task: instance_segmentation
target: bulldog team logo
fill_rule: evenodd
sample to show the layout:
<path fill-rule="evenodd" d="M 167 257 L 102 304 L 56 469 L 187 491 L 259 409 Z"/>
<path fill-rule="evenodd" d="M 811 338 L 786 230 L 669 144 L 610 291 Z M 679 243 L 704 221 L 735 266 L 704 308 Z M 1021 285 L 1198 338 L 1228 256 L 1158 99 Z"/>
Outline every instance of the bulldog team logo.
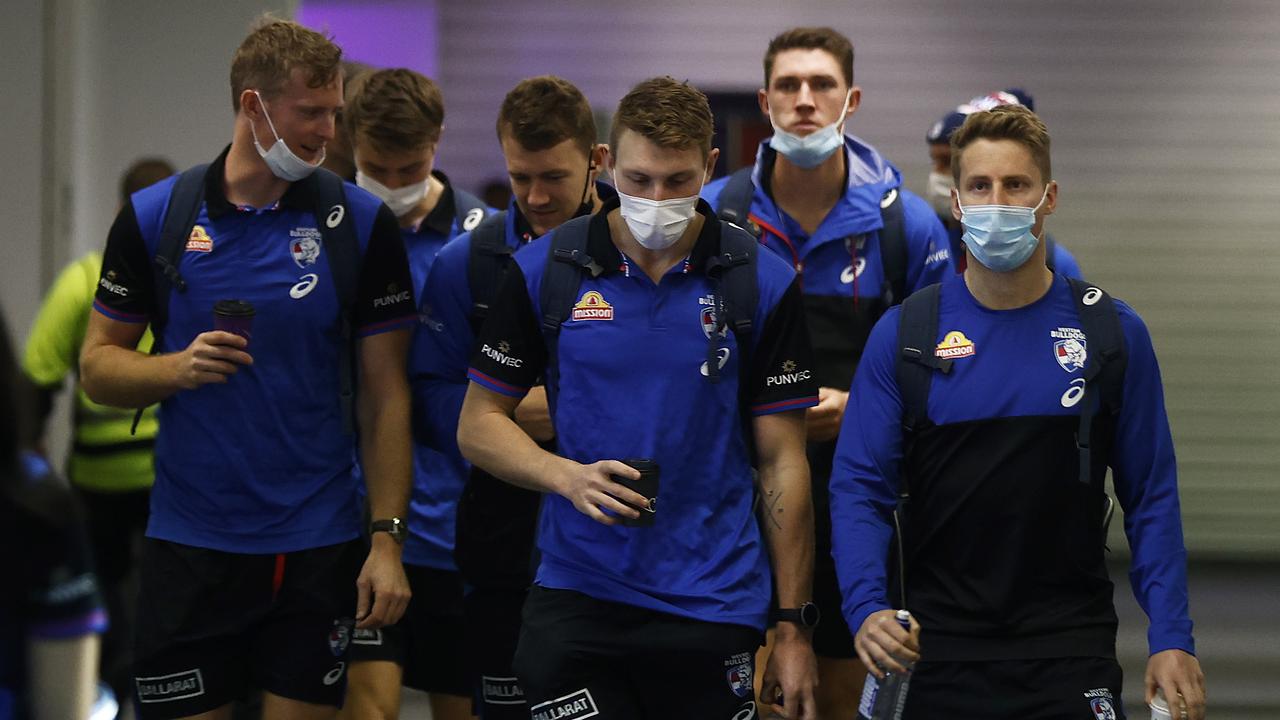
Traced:
<path fill-rule="evenodd" d="M 714 308 L 710 307 L 702 307 L 700 313 L 701 324 L 705 337 L 710 338 L 712 332 L 716 330 L 717 322 Z M 728 332 L 728 327 L 721 327 L 718 333 L 718 337 L 725 337 Z"/>
<path fill-rule="evenodd" d="M 610 321 L 614 319 L 614 310 L 612 305 L 608 303 L 598 291 L 592 290 L 583 294 L 580 299 L 574 306 L 572 312 L 573 321 L 598 320 L 605 320 Z"/>
<path fill-rule="evenodd" d="M 211 237 L 201 225 L 195 225 L 192 229 L 184 249 L 188 252 L 197 252 L 208 253 L 212 251 L 213 247 L 213 241 Z"/>
<path fill-rule="evenodd" d="M 321 251 L 320 234 L 319 230 L 315 228 L 303 228 L 299 227 L 290 231 L 290 252 L 297 266 L 304 269 L 314 264 L 318 259 Z"/>
<path fill-rule="evenodd" d="M 350 620 L 334 620 L 328 635 L 328 644 L 332 654 L 336 657 L 342 657 L 345 653 L 351 641 L 352 629 L 352 624 Z"/>
<path fill-rule="evenodd" d="M 723 662 L 726 668 L 726 679 L 730 688 L 738 697 L 745 698 L 754 691 L 752 659 L 749 653 L 741 653 L 732 656 Z"/>
<path fill-rule="evenodd" d="M 1060 327 L 1049 334 L 1054 340 L 1053 351 L 1055 359 L 1066 372 L 1073 372 L 1083 369 L 1087 361 L 1087 343 L 1084 333 L 1076 328 Z"/>
<path fill-rule="evenodd" d="M 1096 688 L 1083 692 L 1084 696 L 1087 700 L 1096 720 L 1117 720 L 1118 716 L 1115 706 L 1114 696 L 1109 688 Z"/>
<path fill-rule="evenodd" d="M 976 351 L 974 343 L 967 338 L 962 331 L 949 331 L 935 348 L 935 356 L 944 359 L 954 359 L 973 356 Z"/>

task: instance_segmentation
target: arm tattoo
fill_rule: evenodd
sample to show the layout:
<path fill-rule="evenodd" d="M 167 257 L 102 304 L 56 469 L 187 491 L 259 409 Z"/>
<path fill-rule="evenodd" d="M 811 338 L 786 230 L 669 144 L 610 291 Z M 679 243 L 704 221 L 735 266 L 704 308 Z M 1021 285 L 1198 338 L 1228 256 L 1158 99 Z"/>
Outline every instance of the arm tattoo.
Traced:
<path fill-rule="evenodd" d="M 767 489 L 763 497 L 763 508 L 765 516 L 775 529 L 781 529 L 780 517 L 783 513 L 783 508 L 781 504 L 782 494 L 781 490 Z"/>

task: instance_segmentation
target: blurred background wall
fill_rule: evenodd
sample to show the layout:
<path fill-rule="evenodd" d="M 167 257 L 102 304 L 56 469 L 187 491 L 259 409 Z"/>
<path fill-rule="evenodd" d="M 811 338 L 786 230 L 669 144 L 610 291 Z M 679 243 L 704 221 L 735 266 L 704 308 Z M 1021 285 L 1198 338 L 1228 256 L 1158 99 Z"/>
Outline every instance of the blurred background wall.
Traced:
<path fill-rule="evenodd" d="M 1054 169 L 1062 195 L 1049 227 L 1077 256 L 1087 276 L 1134 306 L 1148 322 L 1162 363 L 1169 411 L 1179 454 L 1187 542 L 1193 562 L 1276 571 L 1280 555 L 1280 242 L 1280 3 L 1264 0 L 1171 3 L 1163 0 L 1063 0 L 1059 2 L 902 0 L 891 3 L 803 0 L 789 2 L 470 0 L 169 0 L 28 0 L 6 4 L 0 35 L 4 96 L 0 127 L 6 140 L 0 297 L 13 333 L 24 337 L 43 289 L 66 261 L 101 244 L 116 209 L 118 173 L 137 156 L 156 153 L 183 167 L 210 158 L 229 140 L 232 119 L 227 74 L 231 54 L 255 17 L 267 9 L 332 32 L 353 59 L 376 65 L 408 65 L 435 77 L 443 87 L 447 116 L 439 164 L 456 183 L 474 190 L 504 171 L 492 125 L 502 97 L 517 80 L 550 72 L 575 81 L 605 116 L 633 83 L 654 74 L 670 74 L 710 91 L 751 93 L 762 84 L 761 56 L 769 38 L 790 25 L 829 24 L 851 36 L 857 51 L 854 74 L 864 102 L 847 129 L 877 147 L 900 167 L 909 186 L 921 190 L 928 170 L 924 134 L 935 118 L 974 95 L 1012 86 L 1029 89 L 1054 138 Z M 1118 533 L 1111 545 L 1122 559 L 1126 548 Z M 1274 594 L 1255 600 L 1276 609 Z"/>

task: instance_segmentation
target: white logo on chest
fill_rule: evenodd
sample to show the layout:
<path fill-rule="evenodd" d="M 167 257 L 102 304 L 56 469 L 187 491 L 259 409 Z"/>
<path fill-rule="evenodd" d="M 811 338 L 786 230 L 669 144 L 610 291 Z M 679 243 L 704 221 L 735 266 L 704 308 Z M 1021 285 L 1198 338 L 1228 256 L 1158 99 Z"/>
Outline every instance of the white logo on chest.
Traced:
<path fill-rule="evenodd" d="M 297 283 L 292 286 L 289 291 L 290 297 L 294 299 L 301 299 L 310 293 L 318 283 L 318 276 L 314 273 L 309 273 L 302 276 Z"/>
<path fill-rule="evenodd" d="M 1071 408 L 1078 404 L 1084 397 L 1086 381 L 1082 378 L 1076 378 L 1071 381 L 1069 386 L 1060 399 L 1062 407 L 1067 408 Z"/>

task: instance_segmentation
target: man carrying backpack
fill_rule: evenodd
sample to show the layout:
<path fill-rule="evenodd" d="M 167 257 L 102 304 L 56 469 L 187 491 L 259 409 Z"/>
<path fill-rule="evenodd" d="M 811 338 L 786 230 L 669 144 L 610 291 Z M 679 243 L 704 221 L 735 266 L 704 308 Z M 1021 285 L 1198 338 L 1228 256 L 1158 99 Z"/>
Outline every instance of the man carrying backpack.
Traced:
<path fill-rule="evenodd" d="M 762 244 L 792 265 L 802 280 L 805 314 L 812 336 L 820 404 L 807 411 L 807 451 L 811 471 L 816 531 L 814 598 L 824 615 L 813 636 L 821 678 L 818 694 L 821 717 L 848 717 L 853 713 L 865 670 L 856 663 L 851 632 L 838 614 L 839 595 L 831 556 L 827 485 L 836 438 L 854 370 L 871 327 L 881 314 L 915 290 L 942 279 L 950 268 L 946 234 L 926 203 L 902 186 L 900 172 L 875 149 L 844 131 L 860 104 L 861 90 L 854 83 L 854 49 L 848 38 L 829 27 L 788 29 L 771 40 L 764 57 L 764 87 L 759 92 L 759 105 L 774 127 L 774 135 L 761 144 L 755 164 L 708 185 L 702 193 L 723 218 L 755 232 Z"/>
<path fill-rule="evenodd" d="M 810 590 L 812 518 L 803 442 L 803 411 L 817 400 L 795 273 L 743 231 L 719 220 L 697 195 L 715 162 L 710 109 L 703 93 L 667 77 L 637 84 L 617 108 L 610 140 L 612 172 L 619 195 L 592 216 L 569 220 L 516 255 L 478 342 L 459 425 L 459 446 L 471 461 L 510 483 L 545 492 L 539 527 L 540 567 L 527 601 L 515 667 L 534 717 L 754 718 L 754 654 L 770 611 L 771 574 L 777 575 L 778 642 L 765 674 L 765 698 L 784 703 L 786 716 L 814 719 L 815 663 L 808 635 L 813 618 Z M 544 374 L 560 457 L 540 449 L 511 419 L 520 398 Z M 753 454 L 764 519 L 758 523 L 753 512 Z"/>
<path fill-rule="evenodd" d="M 393 624 L 410 596 L 400 559 L 410 471 L 409 397 L 404 358 L 415 315 L 409 268 L 395 217 L 376 197 L 318 168 L 342 106 L 341 51 L 327 38 L 291 22 L 267 19 L 246 37 L 232 61 L 231 84 L 235 121 L 231 144 L 216 160 L 134 194 L 111 228 L 81 360 L 83 388 L 94 401 L 129 408 L 160 402 L 164 420 L 155 445 L 156 480 L 141 569 L 135 660 L 136 710 L 140 718 L 222 717 L 228 705 L 249 688 L 263 688 L 265 718 L 333 718 L 345 690 L 346 651 L 353 629 Z M 353 460 L 358 429 L 372 519 L 372 550 L 363 549 Z M 144 355 L 133 349 L 150 321 L 160 354 Z"/>
<path fill-rule="evenodd" d="M 1174 456 L 1158 367 L 1147 328 L 1133 311 L 1095 286 L 1050 273 L 1045 266 L 1044 223 L 1057 204 L 1047 128 L 1029 109 L 1013 104 L 971 114 L 951 138 L 955 191 L 953 213 L 965 227 L 966 272 L 913 295 L 875 325 L 856 376 L 831 482 L 835 553 L 848 625 L 855 628 L 858 655 L 877 676 L 915 663 L 904 718 L 1111 718 L 1121 716 L 1121 669 L 1115 660 L 1116 619 L 1104 558 L 1108 500 L 1102 483 L 1110 466 L 1133 554 L 1130 577 L 1135 595 L 1150 619 L 1146 700 L 1160 689 L 1173 709 L 1194 720 L 1204 718 L 1204 686 L 1192 639 Z M 913 613 L 910 632 L 895 623 L 893 606 Z M 895 550 L 889 553 L 895 523 L 900 527 Z"/>

